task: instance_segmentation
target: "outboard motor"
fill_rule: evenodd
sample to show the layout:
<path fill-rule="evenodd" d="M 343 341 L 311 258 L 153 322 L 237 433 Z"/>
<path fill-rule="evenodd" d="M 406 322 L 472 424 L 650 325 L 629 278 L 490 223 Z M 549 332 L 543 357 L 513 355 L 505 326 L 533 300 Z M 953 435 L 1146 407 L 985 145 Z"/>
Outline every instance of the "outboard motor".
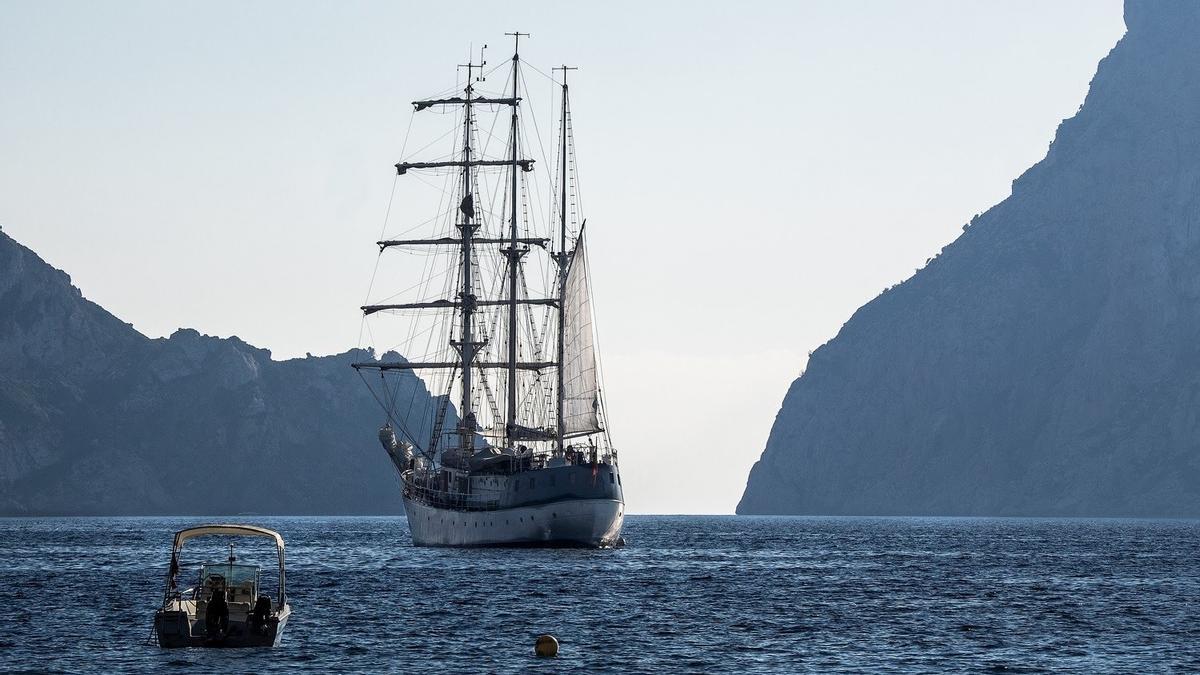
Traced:
<path fill-rule="evenodd" d="M 260 595 L 257 599 L 253 609 L 249 617 L 249 622 L 250 630 L 255 633 L 261 635 L 265 634 L 267 630 L 266 624 L 271 612 L 272 606 L 270 597 L 265 595 Z"/>

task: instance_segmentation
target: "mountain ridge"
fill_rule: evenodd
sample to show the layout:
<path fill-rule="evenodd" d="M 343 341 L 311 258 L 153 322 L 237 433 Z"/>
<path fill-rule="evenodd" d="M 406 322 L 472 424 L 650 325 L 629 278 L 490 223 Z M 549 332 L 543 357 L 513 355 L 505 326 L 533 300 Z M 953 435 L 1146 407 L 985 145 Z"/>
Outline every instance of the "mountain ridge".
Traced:
<path fill-rule="evenodd" d="M 220 339 L 183 327 L 167 338 L 149 338 L 86 298 L 67 276 L 0 230 L 0 385 L 0 515 L 213 515 L 249 512 L 284 514 L 397 514 L 403 512 L 395 472 L 373 435 L 384 415 L 348 364 L 371 355 L 357 349 L 334 355 L 274 361 L 270 352 L 233 337 Z M 404 378 L 405 390 L 428 402 L 429 394 L 417 377 Z"/>
<path fill-rule="evenodd" d="M 752 469 L 737 512 L 866 515 L 1148 516 L 1200 514 L 1200 352 L 1200 160 L 1200 122 L 1200 57 L 1192 46 L 1200 28 L 1200 3 L 1126 1 L 1127 33 L 1101 62 L 1078 114 L 1060 124 L 1045 158 L 1014 179 L 1011 196 L 971 221 L 926 267 L 857 310 L 834 338 L 813 352 L 806 370 L 789 388 L 762 456 Z"/>

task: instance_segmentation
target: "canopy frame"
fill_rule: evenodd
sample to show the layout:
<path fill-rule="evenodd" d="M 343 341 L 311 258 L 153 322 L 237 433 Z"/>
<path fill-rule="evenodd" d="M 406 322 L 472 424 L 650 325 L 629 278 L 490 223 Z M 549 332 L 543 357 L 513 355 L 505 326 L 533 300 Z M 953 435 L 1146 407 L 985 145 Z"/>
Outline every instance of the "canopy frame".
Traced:
<path fill-rule="evenodd" d="M 171 559 L 167 574 L 166 595 L 170 596 L 176 587 L 176 580 L 180 570 L 178 561 L 180 553 L 185 543 L 191 539 L 203 536 L 223 535 L 230 536 L 261 537 L 273 539 L 276 545 L 278 560 L 278 604 L 281 608 L 286 602 L 285 583 L 286 579 L 285 566 L 285 542 L 280 534 L 272 530 L 256 526 L 237 524 L 213 524 L 187 528 L 176 532 L 173 541 Z"/>

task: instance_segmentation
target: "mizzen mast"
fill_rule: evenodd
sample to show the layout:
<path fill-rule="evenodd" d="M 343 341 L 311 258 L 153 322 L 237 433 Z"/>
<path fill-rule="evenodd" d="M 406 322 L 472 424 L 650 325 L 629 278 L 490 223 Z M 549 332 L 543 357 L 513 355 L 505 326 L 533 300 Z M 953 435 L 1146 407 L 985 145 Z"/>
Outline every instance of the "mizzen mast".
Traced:
<path fill-rule="evenodd" d="M 563 71 L 561 112 L 560 165 L 560 218 L 559 247 L 555 258 L 558 268 L 558 279 L 559 319 L 557 329 L 557 355 L 556 418 L 557 450 L 562 453 L 564 446 L 565 423 L 564 404 L 565 365 L 564 359 L 565 347 L 565 312 L 567 311 L 565 299 L 566 281 L 570 258 L 567 248 L 568 146 L 567 120 L 568 116 L 568 93 L 567 72 L 578 68 L 564 65 L 551 69 Z"/>

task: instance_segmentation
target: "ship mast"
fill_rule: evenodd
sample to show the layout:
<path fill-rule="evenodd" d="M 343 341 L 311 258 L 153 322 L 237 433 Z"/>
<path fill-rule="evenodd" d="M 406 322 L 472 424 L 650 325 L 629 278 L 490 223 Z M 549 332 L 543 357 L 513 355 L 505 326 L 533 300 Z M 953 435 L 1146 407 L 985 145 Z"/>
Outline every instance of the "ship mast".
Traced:
<path fill-rule="evenodd" d="M 567 251 L 567 216 L 568 140 L 567 130 L 568 96 L 567 71 L 578 69 L 564 65 L 552 70 L 563 70 L 560 153 L 560 219 L 559 246 L 556 258 L 558 265 L 558 297 L 559 317 L 557 335 L 557 355 L 556 418 L 557 450 L 562 453 L 564 445 L 564 396 L 565 364 L 564 360 L 565 344 L 565 288 L 570 256 Z"/>
<path fill-rule="evenodd" d="M 472 190 L 472 106 L 474 64 L 469 61 L 465 94 L 464 135 L 462 179 L 463 200 L 459 206 L 463 222 L 457 226 L 460 231 L 462 263 L 460 300 L 461 306 L 461 323 L 460 342 L 451 345 L 458 347 L 460 355 L 461 367 L 460 448 L 473 449 L 476 418 L 472 408 L 472 367 L 477 345 L 473 333 L 473 319 L 476 297 L 473 293 L 472 264 L 472 241 L 477 227 L 474 223 L 474 208 Z M 480 70 L 487 63 L 481 58 Z"/>
<path fill-rule="evenodd" d="M 459 340 L 449 341 L 459 357 L 454 361 L 377 361 L 352 363 L 357 370 L 399 371 L 422 369 L 449 369 L 458 371 L 461 384 L 458 433 L 461 448 L 472 451 L 479 426 L 473 404 L 475 371 L 481 369 L 505 369 L 508 375 L 506 438 L 510 443 L 517 438 L 520 427 L 516 422 L 517 371 L 538 371 L 557 366 L 559 362 L 519 361 L 517 322 L 519 305 L 560 305 L 558 298 L 519 298 L 517 293 L 520 277 L 520 260 L 532 244 L 546 249 L 550 242 L 544 238 L 520 237 L 517 202 L 519 195 L 518 169 L 527 172 L 533 169 L 534 160 L 519 156 L 518 78 L 519 57 L 514 43 L 512 97 L 475 96 L 474 82 L 481 77 L 486 60 L 459 65 L 468 69 L 464 96 L 413 101 L 415 111 L 452 106 L 463 106 L 463 144 L 460 158 L 449 161 L 402 161 L 394 165 L 399 176 L 420 169 L 461 168 L 461 200 L 456 224 L 460 236 L 423 239 L 388 239 L 377 242 L 381 252 L 392 246 L 457 246 L 460 251 L 460 290 L 456 299 L 438 299 L 404 303 L 370 304 L 361 307 L 365 317 L 383 311 L 438 309 L 460 310 Z M 481 167 L 508 167 L 511 177 L 510 236 L 497 238 L 475 236 L 479 228 L 473 192 L 476 172 Z M 510 157 L 503 159 L 486 159 L 472 147 L 475 104 L 512 106 L 512 143 Z M 474 292 L 474 260 L 475 246 L 500 244 L 509 261 L 508 298 L 478 299 Z M 475 315 L 480 307 L 504 306 L 508 313 L 508 351 L 506 360 L 482 362 L 476 359 L 487 341 L 475 340 Z M 430 447 L 436 449 L 438 422 Z M 509 33 L 518 41 L 526 33 Z"/>
<path fill-rule="evenodd" d="M 513 447 L 517 429 L 517 383 L 518 333 L 517 329 L 518 307 L 517 293 L 520 259 L 528 249 L 518 247 L 518 207 L 519 191 L 517 169 L 519 142 L 519 103 L 518 92 L 519 70 L 519 37 L 528 35 L 515 30 L 505 34 L 514 37 L 514 51 L 512 59 L 512 106 L 510 140 L 511 159 L 510 232 L 508 247 L 502 250 L 508 257 L 508 359 L 505 436 L 509 447 Z"/>

